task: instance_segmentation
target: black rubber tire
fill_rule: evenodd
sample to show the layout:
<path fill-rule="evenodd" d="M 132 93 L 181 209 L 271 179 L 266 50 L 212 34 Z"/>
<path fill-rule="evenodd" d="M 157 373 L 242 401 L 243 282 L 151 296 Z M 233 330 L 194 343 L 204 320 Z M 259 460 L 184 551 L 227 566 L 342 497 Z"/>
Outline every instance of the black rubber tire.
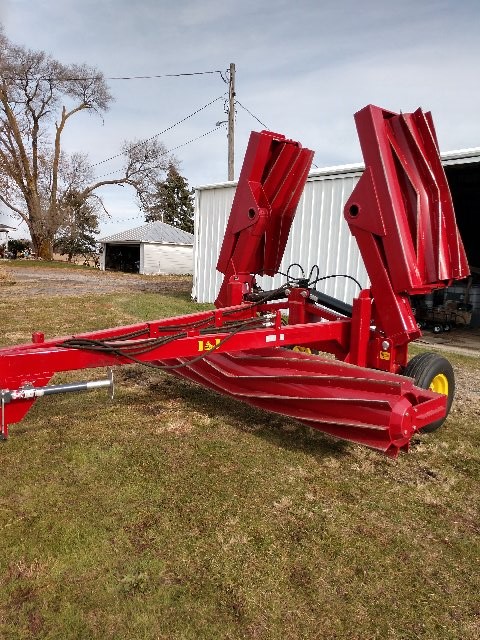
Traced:
<path fill-rule="evenodd" d="M 432 330 L 434 334 L 438 334 L 442 332 L 443 330 L 443 329 L 442 325 L 435 325 L 437 324 L 433 325 Z"/>
<path fill-rule="evenodd" d="M 445 417 L 426 426 L 420 431 L 429 433 L 435 431 L 441 427 L 449 413 L 454 398 L 455 390 L 455 378 L 452 366 L 448 360 L 434 353 L 429 352 L 414 356 L 408 363 L 402 374 L 414 379 L 416 386 L 425 389 L 429 389 L 430 385 L 435 377 L 440 374 L 444 375 L 448 382 L 448 388 L 447 411 Z"/>

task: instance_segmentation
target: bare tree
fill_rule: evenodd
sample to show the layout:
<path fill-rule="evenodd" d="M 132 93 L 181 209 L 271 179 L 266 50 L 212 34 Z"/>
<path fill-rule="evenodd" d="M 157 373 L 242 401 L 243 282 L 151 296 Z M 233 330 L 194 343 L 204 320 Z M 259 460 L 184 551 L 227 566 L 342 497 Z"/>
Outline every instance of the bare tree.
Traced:
<path fill-rule="evenodd" d="M 34 51 L 12 44 L 0 30 L 0 201 L 27 223 L 37 255 L 47 259 L 52 259 L 55 236 L 65 217 L 73 192 L 77 203 L 79 198 L 84 200 L 99 199 L 97 192 L 103 185 L 132 185 L 141 201 L 152 190 L 155 183 L 162 179 L 170 163 L 174 162 L 162 144 L 154 139 L 147 142 L 132 142 L 124 144 L 125 165 L 123 173 L 116 178 L 94 181 L 92 168 L 84 155 L 78 154 L 69 157 L 62 149 L 62 135 L 69 120 L 75 115 L 83 111 L 102 114 L 107 110 L 112 99 L 104 77 L 97 69 L 84 65 L 64 65 L 42 52 Z"/>

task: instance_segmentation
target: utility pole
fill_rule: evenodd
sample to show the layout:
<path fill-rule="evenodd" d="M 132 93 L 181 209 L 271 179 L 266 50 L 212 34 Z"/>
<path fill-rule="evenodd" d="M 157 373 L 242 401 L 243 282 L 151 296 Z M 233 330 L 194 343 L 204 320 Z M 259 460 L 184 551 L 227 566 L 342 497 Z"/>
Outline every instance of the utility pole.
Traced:
<path fill-rule="evenodd" d="M 234 181 L 234 136 L 235 114 L 235 64 L 230 62 L 229 79 L 229 97 L 228 120 L 228 181 Z"/>

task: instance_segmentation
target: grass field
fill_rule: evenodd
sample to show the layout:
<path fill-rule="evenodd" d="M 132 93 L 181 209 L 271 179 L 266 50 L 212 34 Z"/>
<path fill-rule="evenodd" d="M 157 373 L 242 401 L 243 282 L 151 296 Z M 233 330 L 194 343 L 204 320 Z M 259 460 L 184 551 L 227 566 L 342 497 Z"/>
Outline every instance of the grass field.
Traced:
<path fill-rule="evenodd" d="M 40 399 L 23 422 L 11 427 L 10 439 L 0 445 L 0 639 L 30 638 L 173 639 L 375 639 L 476 640 L 480 635 L 479 505 L 480 404 L 461 381 L 479 379 L 480 360 L 451 356 L 459 377 L 459 398 L 445 426 L 435 434 L 416 438 L 409 454 L 393 461 L 366 449 L 333 440 L 281 417 L 265 414 L 166 375 L 135 366 L 118 369 L 116 399 L 110 402 L 103 392 Z M 20 298 L 1 302 L 2 344 L 28 340 L 31 330 L 42 329 L 49 336 L 189 312 L 195 308 L 186 293 L 169 296 L 139 293 L 32 300 Z M 104 376 L 102 371 L 55 376 L 55 382 Z"/>

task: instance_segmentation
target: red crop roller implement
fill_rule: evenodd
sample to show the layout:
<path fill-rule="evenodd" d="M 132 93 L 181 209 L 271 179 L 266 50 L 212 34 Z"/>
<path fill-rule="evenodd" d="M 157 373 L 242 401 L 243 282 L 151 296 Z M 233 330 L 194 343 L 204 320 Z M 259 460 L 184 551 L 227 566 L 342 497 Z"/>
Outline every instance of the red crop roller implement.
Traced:
<path fill-rule="evenodd" d="M 45 341 L 42 333 L 33 334 L 33 343 L 0 349 L 1 437 L 7 438 L 9 424 L 21 420 L 38 396 L 112 385 L 110 380 L 53 386 L 48 384 L 55 372 L 145 362 L 257 407 L 291 417 L 331 435 L 374 448 L 393 456 L 407 447 L 412 436 L 420 430 L 432 430 L 443 424 L 454 395 L 454 374 L 447 360 L 430 352 L 408 360 L 408 344 L 421 336 L 410 303 L 410 296 L 428 293 L 469 275 L 466 257 L 456 224 L 451 197 L 441 162 L 433 123 L 429 113 L 397 114 L 369 105 L 355 115 L 366 169 L 344 208 L 344 216 L 358 244 L 371 281 L 370 288 L 362 290 L 350 305 L 315 290 L 316 277 L 291 279 L 278 288 L 267 292 L 257 287 L 255 275 L 276 275 L 282 258 L 292 221 L 310 169 L 313 152 L 281 135 L 265 131 L 251 134 L 217 266 L 224 278 L 216 303 L 216 310 Z"/>

